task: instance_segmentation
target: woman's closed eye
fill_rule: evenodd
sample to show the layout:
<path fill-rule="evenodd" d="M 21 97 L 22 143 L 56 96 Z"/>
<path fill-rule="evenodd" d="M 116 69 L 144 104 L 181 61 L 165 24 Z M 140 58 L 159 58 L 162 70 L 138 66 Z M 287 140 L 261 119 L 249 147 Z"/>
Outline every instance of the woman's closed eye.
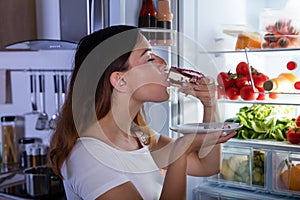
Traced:
<path fill-rule="evenodd" d="M 154 58 L 150 58 L 146 61 L 149 62 L 155 61 L 155 59 Z"/>

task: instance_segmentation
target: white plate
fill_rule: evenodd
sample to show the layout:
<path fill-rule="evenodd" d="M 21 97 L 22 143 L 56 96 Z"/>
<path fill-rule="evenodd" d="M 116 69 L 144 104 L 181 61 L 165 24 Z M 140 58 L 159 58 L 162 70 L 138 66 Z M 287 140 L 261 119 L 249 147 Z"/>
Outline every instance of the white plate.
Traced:
<path fill-rule="evenodd" d="M 184 134 L 203 133 L 209 133 L 219 131 L 225 132 L 227 133 L 236 130 L 241 127 L 242 127 L 242 124 L 236 123 L 227 122 L 221 123 L 223 122 L 218 123 L 216 122 L 214 123 L 193 123 L 178 125 L 172 126 L 169 128 L 173 131 Z"/>

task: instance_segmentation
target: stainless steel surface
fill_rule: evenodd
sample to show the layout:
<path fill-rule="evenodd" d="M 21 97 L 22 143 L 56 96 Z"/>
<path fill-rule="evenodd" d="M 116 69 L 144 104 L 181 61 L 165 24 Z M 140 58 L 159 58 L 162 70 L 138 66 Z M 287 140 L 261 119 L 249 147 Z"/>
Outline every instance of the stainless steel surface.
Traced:
<path fill-rule="evenodd" d="M 45 110 L 46 110 L 45 107 L 46 102 L 45 99 L 45 76 L 44 74 L 40 74 L 39 76 L 40 94 L 41 112 L 38 117 L 36 124 L 36 130 L 44 130 L 49 128 L 48 117 L 48 115 Z"/>
<path fill-rule="evenodd" d="M 34 197 L 35 196 L 47 195 L 48 194 L 50 190 L 50 186 L 49 169 L 45 167 L 41 167 L 37 168 L 31 168 L 24 170 L 26 186 L 27 193 L 30 195 Z"/>
<path fill-rule="evenodd" d="M 60 19 L 61 39 L 64 40 L 76 42 L 79 42 L 82 37 L 104 27 L 107 27 L 109 23 L 109 0 L 85 0 L 87 1 L 79 0 L 64 0 L 60 2 Z"/>
<path fill-rule="evenodd" d="M 55 50 L 59 49 L 63 50 L 70 49 L 76 49 L 77 45 L 77 44 L 73 42 L 60 40 L 43 39 L 41 40 L 34 40 L 22 41 L 8 45 L 4 48 L 12 50 L 14 49 L 31 50 Z"/>
<path fill-rule="evenodd" d="M 59 77 L 61 77 L 57 74 L 55 74 L 54 76 L 53 74 L 54 88 L 55 104 L 55 109 L 56 107 L 55 113 L 54 113 L 49 121 L 49 125 L 50 129 L 55 129 L 56 127 L 56 121 L 59 114 L 60 104 L 60 84 Z"/>
<path fill-rule="evenodd" d="M 63 191 L 63 187 L 62 183 L 60 179 L 57 175 L 55 175 L 51 169 L 51 168 L 44 166 L 40 166 L 36 167 L 28 168 L 24 170 L 26 187 L 27 194 L 33 197 L 43 196 L 45 195 L 62 193 Z"/>
<path fill-rule="evenodd" d="M 30 85 L 31 99 L 32 111 L 33 113 L 37 112 L 37 91 L 36 78 L 36 74 L 30 74 Z"/>
<path fill-rule="evenodd" d="M 61 92 L 62 90 L 61 95 L 61 104 L 62 106 L 65 100 L 65 98 L 67 91 L 68 80 L 67 75 L 61 75 L 61 85 L 62 87 Z"/>

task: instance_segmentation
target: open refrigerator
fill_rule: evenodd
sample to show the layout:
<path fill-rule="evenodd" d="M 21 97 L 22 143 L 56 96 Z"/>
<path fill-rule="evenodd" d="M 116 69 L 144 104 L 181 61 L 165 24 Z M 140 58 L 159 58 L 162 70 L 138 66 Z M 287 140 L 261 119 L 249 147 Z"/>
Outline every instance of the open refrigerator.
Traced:
<path fill-rule="evenodd" d="M 292 19 L 298 27 L 298 17 L 295 11 L 300 8 L 299 2 L 291 0 L 287 1 L 280 0 L 274 1 L 251 1 L 247 0 L 237 1 L 230 0 L 226 1 L 201 1 L 191 1 L 182 3 L 180 10 L 179 30 L 198 43 L 194 47 L 182 45 L 180 49 L 184 58 L 189 58 L 180 63 L 181 66 L 189 66 L 189 63 L 193 63 L 193 67 L 214 77 L 217 83 L 217 75 L 221 72 L 235 71 L 238 64 L 244 62 L 272 78 L 277 76 L 281 73 L 293 73 L 296 77 L 300 75 L 299 67 L 292 71 L 287 68 L 287 62 L 299 60 L 299 45 L 283 47 L 263 47 L 265 40 L 263 28 L 279 19 L 286 18 Z M 300 199 L 299 181 L 300 145 L 291 143 L 287 141 L 276 141 L 276 139 L 258 139 L 258 137 L 247 135 L 241 135 L 239 139 L 235 138 L 222 145 L 222 168 L 220 173 L 211 177 L 202 178 L 198 180 L 198 185 L 192 189 L 192 199 L 202 200 L 213 199 Z M 299 90 L 290 91 L 286 86 L 275 99 L 268 97 L 263 100 L 244 100 L 240 97 L 235 100 L 231 100 L 225 95 L 219 98 L 218 103 L 222 121 L 235 118 L 242 107 L 250 107 L 254 105 L 285 106 L 293 109 L 290 116 L 291 118 L 299 116 Z M 245 32 L 258 35 L 261 43 L 261 48 L 237 48 L 238 37 Z M 264 13 L 284 10 L 285 14 L 266 16 Z M 265 91 L 255 93 L 267 95 L 273 94 Z M 191 119 L 183 118 L 182 123 L 189 123 Z M 250 73 L 251 85 L 253 85 L 253 74 Z M 184 105 L 184 111 L 188 105 Z"/>

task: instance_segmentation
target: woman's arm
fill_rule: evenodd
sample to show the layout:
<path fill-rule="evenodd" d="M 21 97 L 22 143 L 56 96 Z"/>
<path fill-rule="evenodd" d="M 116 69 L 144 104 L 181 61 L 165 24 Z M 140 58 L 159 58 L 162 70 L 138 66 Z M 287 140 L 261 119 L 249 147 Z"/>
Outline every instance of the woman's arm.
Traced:
<path fill-rule="evenodd" d="M 184 199 L 186 194 L 186 175 L 203 176 L 208 176 L 216 173 L 215 167 L 214 167 L 220 158 L 220 157 L 214 158 L 211 156 L 220 155 L 219 149 L 220 143 L 226 142 L 230 138 L 232 137 L 234 133 L 228 135 L 224 137 L 219 137 L 219 133 L 215 132 L 216 133 L 204 134 L 189 134 L 179 138 L 174 141 L 166 136 L 161 135 L 157 145 L 154 146 L 151 150 L 152 155 L 155 161 L 160 168 L 166 168 L 167 170 L 161 196 L 161 199 Z M 204 158 L 199 158 L 197 153 L 200 148 L 209 148 L 213 147 L 209 153 Z M 206 135 L 210 136 L 205 138 Z"/>
<path fill-rule="evenodd" d="M 186 146 L 182 145 L 177 148 L 178 152 L 180 150 L 182 154 L 190 148 L 194 147 L 194 150 L 189 153 L 187 157 L 187 174 L 194 176 L 209 176 L 217 173 L 220 171 L 221 155 L 221 147 L 220 143 L 226 142 L 228 140 L 233 137 L 237 133 L 232 132 L 225 136 L 219 137 L 220 133 L 216 133 L 206 134 L 193 134 L 185 136 L 186 140 Z M 151 150 L 152 155 L 157 165 L 161 168 L 167 168 L 170 162 L 170 154 L 173 150 L 172 145 L 175 142 L 167 136 L 161 135 L 159 140 L 157 144 Z M 201 153 L 206 155 L 201 157 Z M 200 157 L 199 154 L 199 149 L 200 151 Z"/>
<path fill-rule="evenodd" d="M 211 134 L 198 134 L 197 138 L 202 137 L 199 141 L 199 148 L 194 151 L 188 155 L 187 160 L 187 172 L 189 175 L 200 176 L 209 176 L 215 174 L 219 172 L 221 167 L 221 145 L 219 144 L 220 140 L 226 141 L 235 135 L 235 132 L 230 133 L 227 137 L 222 136 L 220 139 L 222 132 L 218 132 L 213 135 Z M 220 121 L 217 102 L 216 97 L 216 87 L 212 79 L 200 79 L 199 84 L 190 84 L 181 91 L 196 97 L 202 102 L 204 110 L 203 117 L 203 122 L 218 122 Z M 161 148 L 171 141 L 166 137 L 161 137 L 158 144 L 156 148 Z M 158 159 L 159 163 L 163 163 L 162 166 L 167 166 L 166 160 L 162 162 L 162 158 Z M 193 140 L 193 138 L 190 139 Z"/>
<path fill-rule="evenodd" d="M 210 176 L 219 172 L 221 168 L 221 144 L 216 144 L 216 145 L 209 147 L 205 149 L 205 148 L 200 149 L 200 152 L 194 152 L 189 158 L 188 173 L 189 175 L 200 176 Z M 203 122 L 219 122 L 220 120 L 219 116 L 218 107 L 216 100 L 215 100 L 213 96 L 210 102 L 203 105 L 204 109 L 203 118 Z"/>
<path fill-rule="evenodd" d="M 188 174 L 198 176 L 209 176 L 215 174 L 219 172 L 221 167 L 221 147 L 220 143 L 215 145 L 203 148 L 199 148 L 199 152 L 194 152 L 189 156 L 188 163 Z M 213 79 L 209 78 L 206 78 L 199 80 L 198 84 L 190 84 L 189 86 L 193 90 L 187 90 L 187 93 L 194 96 L 200 100 L 203 105 L 203 122 L 220 122 L 217 100 L 216 99 L 216 87 Z"/>

